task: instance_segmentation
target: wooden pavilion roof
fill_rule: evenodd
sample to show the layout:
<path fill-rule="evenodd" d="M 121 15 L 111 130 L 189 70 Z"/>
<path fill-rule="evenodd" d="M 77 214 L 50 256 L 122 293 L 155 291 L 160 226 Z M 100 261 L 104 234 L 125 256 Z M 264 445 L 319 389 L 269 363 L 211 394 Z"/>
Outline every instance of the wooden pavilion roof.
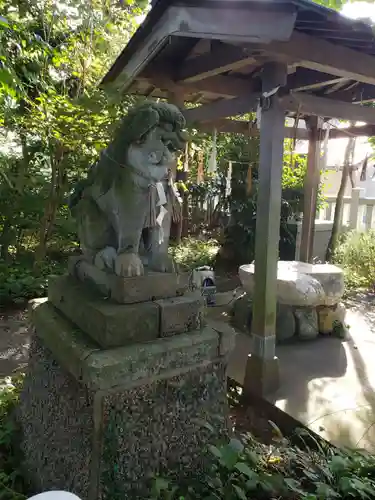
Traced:
<path fill-rule="evenodd" d="M 190 113 L 189 120 L 213 123 L 219 130 L 246 131 L 247 123 L 224 119 L 254 110 L 260 96 L 262 67 L 266 62 L 279 61 L 288 65 L 288 75 L 286 85 L 282 87 L 281 98 L 287 114 L 301 116 L 312 115 L 362 121 L 370 125 L 362 129 L 366 135 L 375 135 L 375 109 L 365 105 L 375 99 L 375 38 L 372 28 L 365 23 L 351 20 L 332 10 L 306 0 L 157 0 L 146 18 L 104 78 L 102 84 L 114 86 L 120 91 L 155 98 L 166 98 L 172 93 L 183 95 L 185 101 L 197 105 Z M 340 136 L 344 132 L 338 131 L 332 135 Z"/>

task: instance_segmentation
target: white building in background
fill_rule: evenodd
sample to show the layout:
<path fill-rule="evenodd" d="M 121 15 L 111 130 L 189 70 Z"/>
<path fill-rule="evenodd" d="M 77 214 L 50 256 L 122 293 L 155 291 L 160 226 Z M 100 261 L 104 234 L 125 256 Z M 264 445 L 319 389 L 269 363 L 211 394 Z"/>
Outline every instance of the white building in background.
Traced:
<path fill-rule="evenodd" d="M 371 158 L 375 155 L 375 151 L 369 142 L 367 137 L 357 137 L 355 146 L 353 162 L 358 168 L 353 175 L 353 179 L 355 183 L 355 187 L 363 188 L 362 197 L 370 198 L 375 197 L 375 160 Z M 328 143 L 326 164 L 327 168 L 322 178 L 323 188 L 323 193 L 328 196 L 336 196 L 340 185 L 342 173 L 342 167 L 344 163 L 345 151 L 348 141 L 347 137 L 337 139 L 329 139 Z M 308 150 L 308 141 L 297 141 L 296 152 L 300 154 L 307 154 Z M 360 179 L 363 161 L 368 154 L 369 159 L 367 169 L 366 179 L 362 182 Z M 345 196 L 350 196 L 352 188 L 351 182 L 349 181 L 346 188 Z M 336 126 L 343 129 L 343 125 L 337 122 Z M 298 126 L 303 127 L 302 123 Z"/>
<path fill-rule="evenodd" d="M 363 188 L 362 197 L 367 198 L 375 198 L 375 161 L 371 158 L 374 152 L 366 137 L 357 137 L 354 155 L 354 165 L 359 164 L 359 168 L 354 172 L 353 178 L 356 187 Z M 323 185 L 323 192 L 327 195 L 337 195 L 341 180 L 342 174 L 341 170 L 344 161 L 344 157 L 347 139 L 331 139 L 329 143 L 328 151 L 327 166 L 337 168 L 331 168 L 327 169 L 322 179 Z M 367 169 L 366 179 L 362 181 L 360 179 L 362 167 L 362 163 L 367 154 L 369 158 Z M 345 195 L 350 197 L 352 188 L 351 182 L 347 182 Z"/>

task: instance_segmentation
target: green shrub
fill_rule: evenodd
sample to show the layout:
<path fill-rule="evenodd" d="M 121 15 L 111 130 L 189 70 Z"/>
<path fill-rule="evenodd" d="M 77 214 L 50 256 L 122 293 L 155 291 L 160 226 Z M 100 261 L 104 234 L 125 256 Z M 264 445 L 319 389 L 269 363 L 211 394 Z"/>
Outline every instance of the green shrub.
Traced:
<path fill-rule="evenodd" d="M 375 285 L 375 230 L 364 232 L 359 232 L 353 231 L 343 235 L 342 239 L 335 253 L 334 261 L 343 267 L 345 274 L 346 286 L 348 290 L 361 288 L 372 289 Z"/>
<path fill-rule="evenodd" d="M 314 450 L 307 448 L 301 449 L 293 445 L 281 436 L 280 432 L 274 425 L 276 438 L 272 446 L 264 445 L 248 435 L 240 440 L 234 439 L 216 446 L 208 444 L 205 450 L 203 443 L 202 453 L 208 454 L 209 466 L 205 475 L 195 480 L 190 480 L 185 484 L 177 485 L 172 478 L 155 477 L 151 497 L 158 500 L 196 500 L 200 499 L 233 500 L 268 500 L 272 499 L 289 500 L 375 499 L 375 456 L 361 451 L 341 451 L 329 446 L 324 446 L 317 443 Z M 21 457 L 17 445 L 19 434 L 14 418 L 14 410 L 18 403 L 23 374 L 0 381 L 0 500 L 25 500 L 28 494 L 20 469 Z"/>
<path fill-rule="evenodd" d="M 265 446 L 249 436 L 241 440 L 233 439 L 221 446 L 209 446 L 208 451 L 211 456 L 211 466 L 205 476 L 184 486 L 175 485 L 172 481 L 158 477 L 154 480 L 153 491 L 153 498 L 160 500 L 191 500 L 195 499 L 240 500 L 252 499 L 267 500 L 273 499 L 284 500 L 369 499 L 375 499 L 375 457 L 356 451 L 351 452 L 341 451 L 328 447 L 324 449 L 318 445 L 318 451 L 298 449 L 281 437 L 273 446 Z"/>
<path fill-rule="evenodd" d="M 7 263 L 0 259 L 0 305 L 21 304 L 32 298 L 40 297 L 46 294 L 48 277 L 52 274 L 61 274 L 66 267 L 65 263 L 60 263 L 49 261 L 45 261 L 42 267 L 36 271 L 33 270 L 32 262 L 27 258 Z"/>
<path fill-rule="evenodd" d="M 26 492 L 25 485 L 20 472 L 20 458 L 19 451 L 17 447 L 17 437 L 19 441 L 19 433 L 13 417 L 13 412 L 18 402 L 20 389 L 22 385 L 23 374 L 0 381 L 0 496 L 1 500 L 23 500 L 27 497 L 24 493 Z"/>
<path fill-rule="evenodd" d="M 176 261 L 182 268 L 189 269 L 193 269 L 200 266 L 207 265 L 213 265 L 217 253 L 219 249 L 219 243 L 215 240 L 210 240 L 206 241 L 193 238 L 185 238 L 180 244 L 170 248 L 171 253 Z"/>

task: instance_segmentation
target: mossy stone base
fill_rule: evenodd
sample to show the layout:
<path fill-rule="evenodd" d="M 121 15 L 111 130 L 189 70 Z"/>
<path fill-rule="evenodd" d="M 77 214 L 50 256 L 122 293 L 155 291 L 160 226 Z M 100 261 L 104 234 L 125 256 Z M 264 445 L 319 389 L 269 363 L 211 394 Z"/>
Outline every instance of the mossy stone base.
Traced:
<path fill-rule="evenodd" d="M 20 400 L 18 416 L 23 432 L 21 445 L 25 456 L 24 465 L 25 474 L 36 491 L 58 489 L 71 491 L 84 500 L 144 499 L 149 496 L 150 476 L 168 469 L 174 471 L 180 478 L 202 473 L 206 465 L 201 459 L 202 445 L 209 437 L 209 431 L 199 423 L 203 421 L 212 425 L 218 435 L 227 431 L 226 368 L 230 331 L 221 333 L 209 328 L 157 340 L 153 342 L 112 349 L 104 350 L 70 322 L 47 301 L 39 301 L 32 303 L 32 321 L 34 332 L 30 354 L 29 366 Z"/>
<path fill-rule="evenodd" d="M 161 337 L 172 336 L 203 327 L 204 305 L 200 298 L 185 296 L 131 304 L 116 304 L 99 296 L 98 291 L 92 290 L 76 279 L 70 276 L 51 277 L 49 281 L 48 296 L 50 302 L 80 329 L 104 349 L 151 341 Z"/>
<path fill-rule="evenodd" d="M 109 348 L 132 344 L 136 342 L 146 342 L 158 338 L 160 326 L 160 316 L 158 304 L 151 302 L 136 304 L 116 304 L 102 298 L 78 281 L 68 276 L 50 277 L 48 289 L 48 297 L 52 304 L 57 308 L 79 328 L 88 335 L 103 348 Z"/>

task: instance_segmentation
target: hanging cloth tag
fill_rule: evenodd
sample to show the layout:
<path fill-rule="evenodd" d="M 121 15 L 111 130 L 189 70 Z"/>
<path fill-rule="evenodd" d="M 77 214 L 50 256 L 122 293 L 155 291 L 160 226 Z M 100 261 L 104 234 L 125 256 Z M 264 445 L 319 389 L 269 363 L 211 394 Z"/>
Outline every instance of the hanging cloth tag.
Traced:
<path fill-rule="evenodd" d="M 158 240 L 159 244 L 162 244 L 164 240 L 164 233 L 162 225 L 163 221 L 164 218 L 167 212 L 167 211 L 163 205 L 162 207 L 161 205 L 159 214 L 156 220 L 156 222 L 159 227 L 159 236 Z"/>
<path fill-rule="evenodd" d="M 158 194 L 158 199 L 157 206 L 165 205 L 167 201 L 166 196 L 163 185 L 161 182 L 157 182 L 156 185 L 157 192 Z"/>
<path fill-rule="evenodd" d="M 157 216 L 156 221 L 157 225 L 161 226 L 165 215 L 167 212 L 167 210 L 163 207 L 165 206 L 161 206 L 160 209 L 159 215 Z"/>

